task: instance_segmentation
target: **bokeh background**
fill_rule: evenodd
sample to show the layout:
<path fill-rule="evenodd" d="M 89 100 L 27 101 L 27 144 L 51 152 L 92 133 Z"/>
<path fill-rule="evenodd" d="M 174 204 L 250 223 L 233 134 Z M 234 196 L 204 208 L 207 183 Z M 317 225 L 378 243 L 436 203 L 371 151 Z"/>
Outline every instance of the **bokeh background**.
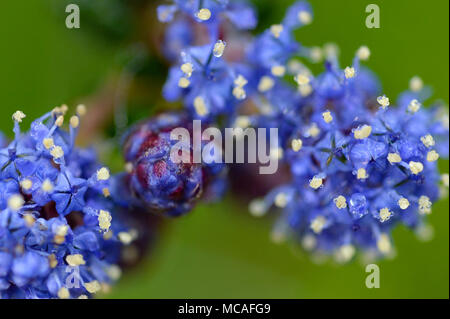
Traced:
<path fill-rule="evenodd" d="M 292 244 L 274 244 L 270 239 L 271 218 L 255 219 L 249 215 L 245 203 L 230 193 L 222 203 L 200 205 L 185 217 L 167 222 L 150 254 L 137 266 L 128 270 L 106 298 L 449 298 L 449 202 L 445 199 L 434 205 L 430 218 L 435 234 L 432 242 L 420 242 L 413 233 L 402 226 L 393 233 L 398 254 L 395 259 L 377 262 L 381 270 L 381 288 L 366 289 L 364 265 L 357 260 L 344 266 L 328 262 L 318 264 Z M 87 1 L 70 1 L 81 5 L 81 30 L 66 30 L 63 0 L 11 0 L 0 3 L 0 79 L 1 131 L 11 136 L 12 123 L 10 115 L 19 108 L 27 114 L 25 125 L 33 118 L 62 103 L 70 105 L 83 101 L 89 105 L 102 103 L 110 97 L 126 59 L 132 59 L 136 49 L 126 39 L 136 21 L 127 19 L 128 12 L 113 0 L 95 0 L 97 13 L 101 12 L 101 20 L 84 10 Z M 342 65 L 349 64 L 356 49 L 364 43 L 373 51 L 368 66 L 377 72 L 382 80 L 385 93 L 392 98 L 406 88 L 411 77 L 418 74 L 434 91 L 433 98 L 449 102 L 449 2 L 445 0 L 390 0 L 311 0 L 315 15 L 314 23 L 298 31 L 298 40 L 308 46 L 334 42 L 340 46 Z M 147 84 L 133 88 L 133 98 L 128 110 L 131 122 L 166 107 L 159 94 L 167 67 L 151 51 L 144 56 L 150 66 Z M 281 20 L 284 10 L 292 1 L 253 0 L 259 10 L 261 30 Z M 97 128 L 86 127 L 84 142 L 94 142 L 101 148 L 110 149 L 98 141 L 112 136 L 110 122 Z M 381 11 L 381 29 L 367 29 L 364 24 L 366 16 L 365 7 L 370 3 L 379 4 Z M 157 32 L 153 12 L 145 12 L 138 30 L 131 35 L 136 38 Z M 116 169 L 123 164 L 114 151 L 106 151 L 105 161 Z M 448 161 L 441 161 L 442 172 L 448 172 Z M 105 118 L 111 116 L 105 108 Z M 96 110 L 102 116 L 102 108 Z"/>

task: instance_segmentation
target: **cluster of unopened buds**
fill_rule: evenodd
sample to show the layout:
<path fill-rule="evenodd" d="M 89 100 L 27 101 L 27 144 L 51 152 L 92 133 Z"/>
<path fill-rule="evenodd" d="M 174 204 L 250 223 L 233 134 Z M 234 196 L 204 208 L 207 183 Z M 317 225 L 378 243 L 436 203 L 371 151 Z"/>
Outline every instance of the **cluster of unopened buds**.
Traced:
<path fill-rule="evenodd" d="M 219 198 L 226 188 L 226 164 L 177 163 L 169 156 L 175 141 L 171 140 L 171 129 L 182 127 L 191 132 L 193 120 L 200 119 L 209 126 L 275 128 L 279 131 L 278 148 L 269 150 L 290 170 L 290 181 L 273 189 L 263 198 L 254 199 L 248 208 L 253 215 L 262 216 L 271 210 L 280 214 L 272 234 L 275 242 L 291 237 L 312 253 L 334 255 L 338 261 L 350 261 L 357 250 L 377 256 L 389 256 L 394 252 L 390 230 L 398 224 L 404 224 L 425 236 L 428 230 L 425 220 L 435 202 L 443 192 L 439 185 L 448 187 L 449 177 L 438 173 L 437 159 L 448 156 L 448 116 L 439 104 L 423 107 L 430 91 L 417 76 L 411 80 L 409 89 L 400 95 L 395 106 L 384 93 L 376 76 L 360 63 L 369 59 L 370 51 L 365 45 L 358 49 L 352 64 L 343 69 L 339 66 L 337 46 L 327 44 L 324 49 L 303 47 L 294 39 L 293 30 L 312 23 L 313 13 L 308 3 L 300 1 L 289 8 L 282 22 L 253 37 L 249 31 L 257 25 L 256 13 L 246 1 L 220 0 L 175 1 L 159 6 L 157 12 L 160 21 L 168 24 L 163 49 L 172 66 L 162 94 L 169 101 L 182 100 L 185 111 L 162 114 L 133 126 L 123 139 L 124 171 L 114 175 L 99 163 L 94 150 L 74 146 L 81 118 L 87 111 L 81 104 L 67 122 L 69 108 L 61 106 L 33 121 L 29 132 L 21 132 L 20 124 L 26 115 L 20 111 L 13 113 L 14 139 L 8 143 L 0 135 L 0 298 L 86 298 L 109 286 L 120 274 L 121 249 L 137 238 L 138 234 L 130 225 L 127 211 L 134 209 L 167 216 L 178 216 L 191 211 L 199 199 Z M 323 61 L 325 71 L 315 77 L 304 63 Z"/>

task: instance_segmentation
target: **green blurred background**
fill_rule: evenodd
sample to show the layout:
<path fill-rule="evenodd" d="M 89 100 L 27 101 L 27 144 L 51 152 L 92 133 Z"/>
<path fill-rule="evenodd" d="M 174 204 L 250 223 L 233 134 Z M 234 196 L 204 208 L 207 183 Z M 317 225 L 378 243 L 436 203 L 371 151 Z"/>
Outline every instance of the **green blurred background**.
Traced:
<path fill-rule="evenodd" d="M 224 202 L 200 206 L 186 217 L 171 221 L 150 256 L 136 267 L 125 274 L 107 297 L 114 298 L 449 298 L 449 200 L 443 200 L 436 204 L 429 219 L 435 230 L 434 240 L 426 243 L 418 241 L 414 234 L 402 226 L 394 231 L 394 239 L 398 254 L 395 259 L 379 261 L 381 272 L 381 289 L 367 289 L 365 285 L 366 274 L 363 265 L 357 261 L 341 267 L 330 262 L 318 264 L 291 244 L 273 244 L 270 239 L 270 220 L 250 218 L 244 204 L 230 195 Z M 124 47 L 119 41 L 111 41 L 89 30 L 84 30 L 83 8 L 81 12 L 81 30 L 67 30 L 64 24 L 65 12 L 51 0 L 6 0 L 0 6 L 0 70 L 1 131 L 11 136 L 12 122 L 10 116 L 17 109 L 23 110 L 28 116 L 24 124 L 29 124 L 31 119 L 62 103 L 74 105 L 80 98 L 94 94 L 118 67 L 117 53 Z M 417 74 L 434 89 L 433 97 L 449 102 L 449 2 L 445 0 L 382 0 L 311 0 L 315 15 L 314 23 L 298 31 L 298 39 L 307 46 L 335 42 L 340 46 L 342 65 L 350 64 L 356 48 L 365 43 L 373 51 L 368 65 L 379 74 L 387 96 L 393 97 L 406 88 L 411 77 Z M 260 9 L 260 26 L 266 27 L 280 20 L 285 9 L 292 1 L 253 0 Z M 381 11 L 381 29 L 367 29 L 364 24 L 366 15 L 365 8 L 369 3 L 379 4 Z M 440 167 L 448 173 L 448 161 L 443 161 Z M 108 0 L 94 0 L 103 3 L 108 16 Z"/>

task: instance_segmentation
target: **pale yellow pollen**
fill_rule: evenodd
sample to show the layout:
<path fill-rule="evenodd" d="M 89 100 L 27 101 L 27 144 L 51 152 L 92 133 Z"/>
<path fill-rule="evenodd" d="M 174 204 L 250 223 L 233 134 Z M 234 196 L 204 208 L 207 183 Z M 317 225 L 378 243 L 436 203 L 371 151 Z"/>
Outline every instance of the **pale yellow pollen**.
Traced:
<path fill-rule="evenodd" d="M 238 116 L 235 120 L 235 127 L 246 128 L 251 124 L 249 117 L 244 115 L 240 115 L 242 116 Z"/>
<path fill-rule="evenodd" d="M 271 68 L 271 72 L 274 76 L 279 77 L 283 77 L 285 74 L 286 70 L 285 66 L 280 65 L 276 65 Z"/>
<path fill-rule="evenodd" d="M 213 49 L 213 53 L 215 57 L 219 58 L 222 57 L 223 54 L 226 46 L 225 42 L 221 40 L 218 40 L 215 44 Z"/>
<path fill-rule="evenodd" d="M 50 149 L 54 146 L 54 142 L 53 138 L 49 138 L 51 137 L 48 138 L 44 138 L 43 140 L 43 144 L 46 149 Z"/>
<path fill-rule="evenodd" d="M 267 212 L 267 208 L 264 202 L 264 200 L 260 199 L 255 199 L 251 201 L 249 205 L 249 211 L 252 216 L 259 217 L 263 216 Z"/>
<path fill-rule="evenodd" d="M 333 200 L 335 204 L 338 209 L 343 209 L 347 207 L 346 198 L 344 196 L 340 195 L 337 197 L 333 199 L 335 200 Z"/>
<path fill-rule="evenodd" d="M 276 207 L 283 208 L 287 206 L 288 200 L 286 194 L 281 192 L 282 193 L 277 194 L 274 201 Z"/>
<path fill-rule="evenodd" d="M 323 53 L 321 48 L 319 47 L 312 47 L 310 50 L 309 55 L 312 62 L 317 63 L 321 61 L 322 61 L 323 57 Z"/>
<path fill-rule="evenodd" d="M 111 226 L 111 222 L 112 218 L 110 213 L 109 212 L 104 210 L 100 210 L 98 218 L 99 226 L 103 231 L 108 231 Z"/>
<path fill-rule="evenodd" d="M 323 184 L 323 179 L 319 177 L 315 176 L 310 180 L 309 186 L 310 185 L 311 188 L 316 189 L 320 188 Z"/>
<path fill-rule="evenodd" d="M 193 65 L 190 63 L 186 63 L 182 64 L 180 68 L 181 68 L 181 70 L 188 78 L 191 77 L 193 70 Z"/>
<path fill-rule="evenodd" d="M 61 127 L 63 125 L 64 121 L 64 117 L 65 116 L 61 115 L 60 116 L 59 115 L 55 121 L 55 125 L 59 127 Z"/>
<path fill-rule="evenodd" d="M 32 181 L 28 179 L 25 179 L 20 182 L 21 187 L 25 190 L 27 190 L 31 189 L 32 185 L 33 185 Z"/>
<path fill-rule="evenodd" d="M 299 21 L 303 24 L 306 25 L 310 24 L 312 21 L 312 15 L 307 11 L 301 10 L 300 12 L 299 10 L 298 17 Z"/>
<path fill-rule="evenodd" d="M 102 168 L 98 170 L 96 174 L 97 176 L 97 180 L 108 180 L 110 178 L 110 174 L 109 170 L 105 167 L 102 167 Z"/>
<path fill-rule="evenodd" d="M 24 201 L 23 197 L 19 194 L 14 194 L 8 198 L 8 208 L 14 211 L 18 211 L 19 210 L 23 207 L 24 203 Z"/>
<path fill-rule="evenodd" d="M 372 130 L 372 127 L 369 125 L 363 125 L 354 131 L 354 135 L 355 139 L 364 139 L 371 135 Z"/>
<path fill-rule="evenodd" d="M 389 153 L 387 158 L 390 163 L 392 164 L 401 162 L 402 160 L 401 156 L 397 153 Z"/>
<path fill-rule="evenodd" d="M 208 112 L 204 99 L 200 96 L 197 96 L 194 100 L 193 104 L 196 112 L 199 116 L 203 116 L 207 114 Z"/>
<path fill-rule="evenodd" d="M 321 132 L 319 128 L 316 123 L 312 123 L 310 127 L 309 127 L 307 131 L 307 135 L 311 136 L 312 137 L 317 137 L 320 133 Z"/>
<path fill-rule="evenodd" d="M 58 264 L 58 262 L 56 258 L 56 255 L 54 254 L 52 254 L 48 256 L 49 264 L 51 268 L 55 268 Z"/>
<path fill-rule="evenodd" d="M 305 85 L 301 85 L 298 87 L 298 91 L 299 91 L 302 97 L 306 97 L 308 96 L 312 93 L 313 89 L 311 85 L 307 84 Z"/>
<path fill-rule="evenodd" d="M 431 147 L 435 145 L 435 142 L 433 137 L 429 134 L 426 135 L 421 137 L 420 139 L 425 146 L 427 147 Z"/>
<path fill-rule="evenodd" d="M 72 255 L 67 255 L 65 260 L 69 266 L 76 267 L 82 265 L 83 265 L 86 263 L 83 257 L 83 255 L 79 254 L 74 254 Z"/>
<path fill-rule="evenodd" d="M 258 91 L 261 92 L 266 92 L 273 88 L 273 87 L 275 83 L 273 79 L 269 76 L 263 76 L 260 80 L 258 86 Z"/>
<path fill-rule="evenodd" d="M 346 78 L 349 79 L 355 77 L 356 73 L 356 70 L 352 67 L 346 67 L 344 71 L 345 75 Z"/>
<path fill-rule="evenodd" d="M 66 104 L 62 104 L 64 105 L 61 105 L 60 109 L 63 114 L 65 114 L 68 110 L 69 109 L 67 105 Z"/>
<path fill-rule="evenodd" d="M 437 161 L 439 158 L 439 154 L 434 150 L 432 150 L 427 153 L 427 161 L 432 162 Z"/>
<path fill-rule="evenodd" d="M 107 275 L 113 280 L 115 281 L 119 279 L 121 277 L 122 273 L 122 271 L 120 267 L 116 265 L 110 265 L 106 270 Z"/>
<path fill-rule="evenodd" d="M 109 188 L 106 187 L 102 189 L 102 194 L 103 192 L 104 197 L 109 197 L 111 195 L 110 192 Z"/>
<path fill-rule="evenodd" d="M 79 122 L 79 117 L 75 115 L 71 117 L 70 120 L 70 124 L 73 128 L 77 128 L 79 126 L 80 120 Z"/>
<path fill-rule="evenodd" d="M 68 232 L 68 225 L 63 225 L 59 226 L 56 232 L 57 235 L 60 236 L 66 236 Z"/>
<path fill-rule="evenodd" d="M 246 97 L 246 93 L 245 89 L 242 88 L 244 87 L 237 86 L 235 88 L 234 86 L 232 93 L 236 99 L 241 100 L 245 99 Z"/>
<path fill-rule="evenodd" d="M 339 48 L 337 44 L 335 43 L 325 43 L 323 47 L 323 51 L 325 56 L 327 59 L 331 59 L 338 56 L 339 54 Z"/>
<path fill-rule="evenodd" d="M 410 205 L 410 203 L 407 198 L 401 197 L 398 201 L 398 203 L 399 207 L 403 210 L 407 209 Z"/>
<path fill-rule="evenodd" d="M 390 101 L 389 98 L 385 95 L 377 97 L 377 101 L 381 106 L 384 110 L 386 108 L 390 105 Z"/>
<path fill-rule="evenodd" d="M 445 187 L 449 187 L 449 174 L 442 174 L 441 177 L 441 181 Z"/>
<path fill-rule="evenodd" d="M 88 299 L 88 296 L 83 294 L 79 296 L 78 299 Z"/>
<path fill-rule="evenodd" d="M 421 171 L 422 172 L 424 167 L 422 163 L 421 162 L 417 162 L 411 161 L 409 163 L 409 167 L 411 171 L 414 175 L 418 175 Z"/>
<path fill-rule="evenodd" d="M 125 165 L 125 167 L 124 167 L 126 172 L 131 173 L 133 170 L 133 164 L 131 162 L 127 162 Z"/>
<path fill-rule="evenodd" d="M 420 110 L 421 104 L 417 99 L 412 99 L 414 100 L 411 100 L 408 106 L 408 111 L 412 113 L 415 113 Z"/>
<path fill-rule="evenodd" d="M 57 294 L 58 298 L 63 299 L 68 299 L 70 298 L 70 294 L 68 289 L 66 287 L 62 287 L 58 290 Z"/>
<path fill-rule="evenodd" d="M 211 16 L 211 12 L 210 10 L 206 8 L 202 8 L 196 13 L 196 17 L 201 20 L 204 21 L 205 21 L 209 20 Z"/>
<path fill-rule="evenodd" d="M 308 234 L 304 236 L 301 241 L 301 244 L 304 249 L 309 251 L 315 248 L 317 242 L 316 238 L 312 235 L 310 234 Z"/>
<path fill-rule="evenodd" d="M 377 247 L 380 252 L 384 254 L 388 254 L 391 250 L 391 243 L 388 235 L 386 234 L 380 234 L 380 235 L 377 241 Z"/>
<path fill-rule="evenodd" d="M 101 290 L 101 286 L 99 282 L 96 280 L 90 282 L 84 283 L 84 286 L 88 292 L 92 294 L 96 293 Z"/>
<path fill-rule="evenodd" d="M 322 115 L 323 118 L 326 123 L 328 123 L 332 122 L 333 118 L 330 111 L 325 111 L 327 112 L 323 112 Z"/>
<path fill-rule="evenodd" d="M 189 79 L 185 78 L 186 77 L 181 77 L 178 82 L 178 86 L 181 88 L 185 88 L 189 87 L 190 83 Z"/>
<path fill-rule="evenodd" d="M 356 55 L 360 60 L 365 61 L 369 59 L 371 53 L 369 48 L 366 46 L 361 46 L 357 51 Z"/>
<path fill-rule="evenodd" d="M 41 188 L 43 191 L 48 193 L 52 191 L 54 187 L 52 183 L 49 179 L 45 179 L 41 186 Z"/>
<path fill-rule="evenodd" d="M 240 75 L 234 80 L 234 85 L 238 87 L 244 87 L 248 82 L 246 78 L 244 76 Z"/>
<path fill-rule="evenodd" d="M 409 83 L 409 87 L 411 91 L 416 92 L 421 91 L 424 85 L 422 80 L 419 76 L 416 76 L 412 77 Z"/>
<path fill-rule="evenodd" d="M 23 220 L 24 218 L 26 224 L 28 227 L 32 227 L 34 224 L 36 220 L 33 215 L 29 214 L 25 214 L 23 217 Z"/>
<path fill-rule="evenodd" d="M 308 75 L 303 73 L 300 73 L 296 75 L 294 79 L 298 85 L 303 86 L 301 85 L 306 85 L 310 83 L 310 79 Z"/>
<path fill-rule="evenodd" d="M 79 104 L 76 108 L 76 113 L 81 117 L 85 115 L 87 111 L 86 108 L 87 107 L 83 104 Z"/>
<path fill-rule="evenodd" d="M 327 221 L 325 217 L 321 216 L 318 216 L 311 222 L 310 227 L 316 234 L 320 234 L 322 231 Z"/>
<path fill-rule="evenodd" d="M 50 154 L 54 157 L 52 158 L 56 159 L 60 158 L 64 156 L 64 152 L 62 148 L 59 146 L 55 146 L 51 149 Z"/>
<path fill-rule="evenodd" d="M 65 236 L 55 235 L 53 239 L 55 240 L 53 241 L 57 244 L 61 244 L 64 243 L 65 239 Z"/>
<path fill-rule="evenodd" d="M 120 232 L 118 235 L 119 240 L 124 244 L 127 245 L 131 243 L 133 239 L 130 233 L 126 232 Z"/>
<path fill-rule="evenodd" d="M 273 35 L 275 38 L 279 38 L 281 34 L 281 33 L 283 30 L 283 25 L 279 24 L 275 24 L 270 27 L 270 31 Z"/>
<path fill-rule="evenodd" d="M 430 214 L 431 212 L 432 203 L 431 202 L 429 197 L 424 195 L 421 195 L 418 202 L 419 208 L 419 213 L 424 215 L 425 214 Z"/>
<path fill-rule="evenodd" d="M 291 143 L 291 147 L 294 152 L 297 152 L 301 150 L 299 149 L 301 149 L 303 145 L 303 141 L 300 139 L 293 139 Z"/>
<path fill-rule="evenodd" d="M 336 253 L 336 257 L 338 262 L 347 262 L 352 259 L 352 258 L 355 254 L 356 250 L 354 246 L 350 244 L 346 244 L 338 248 L 338 249 Z"/>
<path fill-rule="evenodd" d="M 19 110 L 15 112 L 14 112 L 12 116 L 13 120 L 19 123 L 21 123 L 24 117 L 25 119 L 26 115 L 21 111 Z"/>
<path fill-rule="evenodd" d="M 380 221 L 383 222 L 389 220 L 392 214 L 392 212 L 387 208 L 382 208 L 379 212 Z"/>
<path fill-rule="evenodd" d="M 357 171 L 357 179 L 367 179 L 368 177 L 368 175 L 365 168 L 359 168 Z"/>

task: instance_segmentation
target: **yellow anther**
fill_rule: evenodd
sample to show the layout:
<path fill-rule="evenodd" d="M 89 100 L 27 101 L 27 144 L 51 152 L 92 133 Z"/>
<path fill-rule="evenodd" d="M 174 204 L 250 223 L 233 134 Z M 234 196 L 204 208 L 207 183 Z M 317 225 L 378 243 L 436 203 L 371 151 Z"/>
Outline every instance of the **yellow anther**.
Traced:
<path fill-rule="evenodd" d="M 409 200 L 403 197 L 401 197 L 398 201 L 398 203 L 399 207 L 403 210 L 407 209 L 410 205 L 409 201 L 407 201 Z"/>
<path fill-rule="evenodd" d="M 189 79 L 185 78 L 186 77 L 181 77 L 178 82 L 178 86 L 181 88 L 185 88 L 189 87 L 190 83 Z"/>
<path fill-rule="evenodd" d="M 260 80 L 258 86 L 258 91 L 264 93 L 262 92 L 266 92 L 273 88 L 273 87 L 275 83 L 273 79 L 269 76 L 263 76 Z"/>
<path fill-rule="evenodd" d="M 323 118 L 326 123 L 328 123 L 332 122 L 333 118 L 330 111 L 325 111 L 327 112 L 323 112 L 322 115 Z"/>
<path fill-rule="evenodd" d="M 226 46 L 225 42 L 221 40 L 218 40 L 215 44 L 213 49 L 213 53 L 215 57 L 219 58 L 222 57 L 223 54 Z"/>
<path fill-rule="evenodd" d="M 52 254 L 48 256 L 49 264 L 51 268 L 55 268 L 58 264 L 58 261 L 55 254 Z"/>
<path fill-rule="evenodd" d="M 109 212 L 104 210 L 100 210 L 98 218 L 99 226 L 103 231 L 108 231 L 111 226 L 111 222 L 112 218 L 110 213 Z"/>
<path fill-rule="evenodd" d="M 104 197 L 109 197 L 111 195 L 110 192 L 109 188 L 106 187 L 102 189 L 102 194 L 103 192 Z"/>
<path fill-rule="evenodd" d="M 388 160 L 391 164 L 398 163 L 402 161 L 402 159 L 400 155 L 396 153 L 389 153 L 387 158 Z"/>
<path fill-rule="evenodd" d="M 26 116 L 22 111 L 18 110 L 19 111 L 14 112 L 12 116 L 12 119 L 17 122 L 20 123 L 22 122 L 23 118 L 27 117 Z"/>
<path fill-rule="evenodd" d="M 427 147 L 431 147 L 435 145 L 435 142 L 433 137 L 429 134 L 428 134 L 424 136 L 423 136 L 420 138 L 423 144 Z"/>
<path fill-rule="evenodd" d="M 100 283 L 96 280 L 95 280 L 91 282 L 84 283 L 84 286 L 88 292 L 93 294 L 98 292 L 99 290 L 100 292 L 101 287 Z"/>
<path fill-rule="evenodd" d="M 449 174 L 442 174 L 441 177 L 441 181 L 445 187 L 449 187 Z"/>
<path fill-rule="evenodd" d="M 354 135 L 355 139 L 364 139 L 371 135 L 372 130 L 372 127 L 369 125 L 363 125 L 354 131 Z"/>
<path fill-rule="evenodd" d="M 102 167 L 102 168 L 98 170 L 96 174 L 97 178 L 97 180 L 101 181 L 102 180 L 108 180 L 110 178 L 110 174 L 109 170 L 105 167 Z"/>
<path fill-rule="evenodd" d="M 357 179 L 367 179 L 368 177 L 368 175 L 365 168 L 359 168 L 357 171 Z"/>
<path fill-rule="evenodd" d="M 323 184 L 323 179 L 319 177 L 315 176 L 310 180 L 309 186 L 310 185 L 311 188 L 316 189 L 320 188 Z"/>
<path fill-rule="evenodd" d="M 25 214 L 24 216 L 23 214 L 23 219 L 24 219 L 26 224 L 28 227 L 32 227 L 34 224 L 36 220 L 33 216 L 34 215 L 29 214 Z"/>
<path fill-rule="evenodd" d="M 266 211 L 267 213 L 267 208 L 264 202 L 264 200 L 258 199 L 254 199 L 256 200 L 252 200 L 249 205 L 249 211 L 252 216 L 259 217 L 265 215 Z"/>
<path fill-rule="evenodd" d="M 384 254 L 387 254 L 391 252 L 391 243 L 388 235 L 386 234 L 381 234 L 378 239 L 377 242 L 377 247 L 380 252 Z"/>
<path fill-rule="evenodd" d="M 80 120 L 79 122 L 79 117 L 75 115 L 70 118 L 70 123 L 71 127 L 76 128 L 79 126 Z"/>
<path fill-rule="evenodd" d="M 411 91 L 416 92 L 421 91 L 424 85 L 422 80 L 419 76 L 416 76 L 412 77 L 409 83 L 409 87 Z"/>
<path fill-rule="evenodd" d="M 408 111 L 412 113 L 416 113 L 420 109 L 421 105 L 421 103 L 416 99 L 412 99 L 408 106 Z"/>
<path fill-rule="evenodd" d="M 312 62 L 317 63 L 321 61 L 322 61 L 323 57 L 323 53 L 321 48 L 319 47 L 312 47 L 310 50 L 309 55 Z"/>
<path fill-rule="evenodd" d="M 199 116 L 204 116 L 209 113 L 207 108 L 204 100 L 201 96 L 197 96 L 194 100 L 193 104 L 196 112 Z"/>
<path fill-rule="evenodd" d="M 235 127 L 246 128 L 251 124 L 249 117 L 244 115 L 240 115 L 242 116 L 238 116 L 235 120 Z"/>
<path fill-rule="evenodd" d="M 361 46 L 357 51 L 357 53 L 356 54 L 359 59 L 365 61 L 369 59 L 371 53 L 370 52 L 369 48 L 366 46 Z"/>
<path fill-rule="evenodd" d="M 424 195 L 421 195 L 418 202 L 419 206 L 419 213 L 423 215 L 426 214 L 430 214 L 431 212 L 432 204 L 429 197 Z"/>
<path fill-rule="evenodd" d="M 305 85 L 301 85 L 298 87 L 298 91 L 299 91 L 302 97 L 306 97 L 308 96 L 312 93 L 313 89 L 311 85 L 307 84 Z"/>
<path fill-rule="evenodd" d="M 20 182 L 21 187 L 25 190 L 27 190 L 31 189 L 32 185 L 33 185 L 32 181 L 28 179 L 25 179 Z"/>
<path fill-rule="evenodd" d="M 411 171 L 414 175 L 418 175 L 421 171 L 422 172 L 424 167 L 422 163 L 421 162 L 417 162 L 411 161 L 409 163 L 409 167 Z"/>
<path fill-rule="evenodd" d="M 64 152 L 62 148 L 59 146 L 55 146 L 51 149 L 50 154 L 54 157 L 52 158 L 56 159 L 60 158 L 64 156 Z"/>
<path fill-rule="evenodd" d="M 282 193 L 277 194 L 274 201 L 275 206 L 280 207 L 278 208 L 283 208 L 287 206 L 288 200 L 286 194 L 281 192 Z"/>
<path fill-rule="evenodd" d="M 19 194 L 14 194 L 8 198 L 8 208 L 14 211 L 18 211 L 19 210 L 23 207 L 24 203 L 24 201 L 23 197 Z"/>
<path fill-rule="evenodd" d="M 87 111 L 86 108 L 87 107 L 83 104 L 79 104 L 76 108 L 76 113 L 81 117 L 85 115 Z"/>
<path fill-rule="evenodd" d="M 74 254 L 72 255 L 67 255 L 65 261 L 66 259 L 67 264 L 72 267 L 76 267 L 82 265 L 83 265 L 86 263 L 83 257 L 83 255 L 79 254 Z"/>
<path fill-rule="evenodd" d="M 307 25 L 311 23 L 312 21 L 312 16 L 309 11 L 305 11 L 301 10 L 303 11 L 299 11 L 298 16 L 299 21 L 304 25 Z"/>
<path fill-rule="evenodd" d="M 377 97 L 377 101 L 381 106 L 384 110 L 386 108 L 390 105 L 390 101 L 389 98 L 385 95 Z"/>
<path fill-rule="evenodd" d="M 132 241 L 133 239 L 130 233 L 126 232 L 120 232 L 118 235 L 119 240 L 125 245 L 129 245 Z"/>
<path fill-rule="evenodd" d="M 196 17 L 201 20 L 204 21 L 205 21 L 209 20 L 211 16 L 211 12 L 210 10 L 206 8 L 202 8 L 196 13 Z"/>
<path fill-rule="evenodd" d="M 54 142 L 53 138 L 44 138 L 43 140 L 43 144 L 46 149 L 50 149 L 54 146 Z"/>
<path fill-rule="evenodd" d="M 44 192 L 48 193 L 52 191 L 54 187 L 52 183 L 49 179 L 45 179 L 41 186 L 41 188 Z"/>
<path fill-rule="evenodd" d="M 60 116 L 59 115 L 55 121 L 55 125 L 59 127 L 61 127 L 63 125 L 64 121 L 64 117 L 65 116 L 61 115 Z"/>
<path fill-rule="evenodd" d="M 352 67 L 346 67 L 344 71 L 345 75 L 346 78 L 349 79 L 355 77 L 356 73 L 356 70 Z"/>
<path fill-rule="evenodd" d="M 280 65 L 276 65 L 271 68 L 271 72 L 274 76 L 279 77 L 283 77 L 285 75 L 286 69 L 284 66 Z"/>
<path fill-rule="evenodd" d="M 427 161 L 432 162 L 437 161 L 439 158 L 439 154 L 434 150 L 432 150 L 427 153 Z"/>
<path fill-rule="evenodd" d="M 327 221 L 325 217 L 321 216 L 318 216 L 311 222 L 310 227 L 316 234 L 320 234 L 322 231 Z"/>
<path fill-rule="evenodd" d="M 181 70 L 188 78 L 191 77 L 193 70 L 193 65 L 190 63 L 185 63 L 181 65 Z"/>
<path fill-rule="evenodd" d="M 310 79 L 308 75 L 304 73 L 300 73 L 296 75 L 294 79 L 298 85 L 303 86 L 301 85 L 306 85 L 310 83 Z"/>
<path fill-rule="evenodd" d="M 63 299 L 68 299 L 70 298 L 70 294 L 68 289 L 66 287 L 62 287 L 58 290 L 57 294 L 58 298 Z"/>
<path fill-rule="evenodd" d="M 335 200 L 333 200 L 335 204 L 338 209 L 343 209 L 347 207 L 346 198 L 344 196 L 340 195 L 337 197 L 333 199 Z"/>
<path fill-rule="evenodd" d="M 307 131 L 307 135 L 313 137 L 313 138 L 318 136 L 320 133 L 321 132 L 319 128 L 316 123 L 312 123 L 308 129 Z"/>
<path fill-rule="evenodd" d="M 383 222 L 389 220 L 392 215 L 392 212 L 387 208 L 382 208 L 379 212 L 380 221 Z"/>
<path fill-rule="evenodd" d="M 301 149 L 303 145 L 303 141 L 300 139 L 293 139 L 291 143 L 291 147 L 293 151 L 297 152 Z"/>
<path fill-rule="evenodd" d="M 246 92 L 244 88 L 239 86 L 235 86 L 237 87 L 234 87 L 232 93 L 235 98 L 239 100 L 242 100 L 246 98 Z"/>
<path fill-rule="evenodd" d="M 270 31 L 273 35 L 275 38 L 279 38 L 281 34 L 281 33 L 283 30 L 283 25 L 279 24 L 275 24 L 270 27 Z"/>

